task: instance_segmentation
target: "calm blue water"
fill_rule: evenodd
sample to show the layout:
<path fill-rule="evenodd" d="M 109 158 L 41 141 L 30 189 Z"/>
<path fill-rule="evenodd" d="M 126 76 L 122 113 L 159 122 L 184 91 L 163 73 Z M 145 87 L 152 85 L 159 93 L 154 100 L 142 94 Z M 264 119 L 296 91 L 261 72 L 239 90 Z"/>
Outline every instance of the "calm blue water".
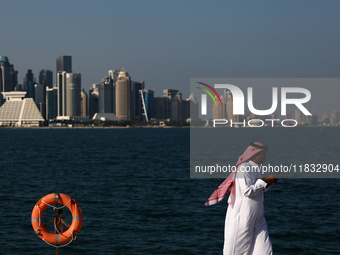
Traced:
<path fill-rule="evenodd" d="M 0 129 L 1 140 L 0 147 L 1 154 L 0 189 L 0 238 L 1 254 L 55 254 L 55 249 L 49 246 L 37 237 L 32 228 L 30 220 L 33 207 L 40 198 L 50 193 L 58 192 L 70 195 L 81 205 L 84 215 L 84 225 L 76 241 L 61 250 L 61 254 L 222 254 L 224 221 L 227 204 L 226 200 L 214 206 L 205 207 L 204 202 L 220 183 L 222 179 L 189 179 L 189 129 Z M 281 179 L 265 197 L 265 214 L 275 254 L 340 254 L 340 179 Z M 293 132 L 313 132 L 313 129 L 297 129 Z M 52 215 L 52 211 L 46 210 L 44 216 Z M 340 130 L 331 129 L 329 136 Z M 273 142 L 285 138 L 276 137 Z"/>

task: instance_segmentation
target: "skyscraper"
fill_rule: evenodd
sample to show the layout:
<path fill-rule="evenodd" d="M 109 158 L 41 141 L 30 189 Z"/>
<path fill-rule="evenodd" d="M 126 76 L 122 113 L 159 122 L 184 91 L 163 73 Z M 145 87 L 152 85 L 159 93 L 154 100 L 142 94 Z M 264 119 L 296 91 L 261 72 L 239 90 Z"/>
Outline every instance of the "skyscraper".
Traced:
<path fill-rule="evenodd" d="M 323 117 L 322 119 L 323 123 L 327 124 L 330 123 L 330 119 L 328 114 L 326 112 L 325 114 L 324 112 Z"/>
<path fill-rule="evenodd" d="M 99 89 L 97 84 L 94 84 L 90 87 L 89 92 L 89 118 L 92 118 L 96 112 L 97 113 L 98 113 L 98 109 L 99 93 Z"/>
<path fill-rule="evenodd" d="M 189 119 L 190 119 L 190 106 L 191 104 L 190 99 L 185 99 L 187 100 L 182 100 L 182 121 L 185 122 Z"/>
<path fill-rule="evenodd" d="M 239 122 L 240 118 L 240 116 L 238 115 L 234 115 L 233 112 L 233 98 L 232 93 L 228 90 L 223 94 L 227 97 L 224 99 L 226 103 L 226 117 L 230 123 L 232 121 L 233 123 L 238 122 Z"/>
<path fill-rule="evenodd" d="M 39 84 L 35 84 L 35 96 L 34 100 L 36 104 L 37 105 L 40 112 L 44 119 L 46 119 L 46 87 L 43 87 L 45 86 Z"/>
<path fill-rule="evenodd" d="M 41 86 L 43 95 L 41 102 L 36 101 L 40 110 L 41 113 L 42 111 L 42 115 L 46 120 L 46 109 L 43 108 L 46 108 L 46 88 L 53 88 L 53 71 L 44 69 L 39 72 L 39 86 Z M 39 104 L 40 105 L 42 106 L 39 107 Z M 37 90 L 36 91 L 37 93 Z"/>
<path fill-rule="evenodd" d="M 311 124 L 314 125 L 318 125 L 319 123 L 318 117 L 318 113 L 315 111 L 312 112 L 312 117 Z"/>
<path fill-rule="evenodd" d="M 171 120 L 173 121 L 177 121 L 181 122 L 183 121 L 182 114 L 182 97 L 181 93 L 177 92 L 175 97 L 172 103 L 172 113 Z"/>
<path fill-rule="evenodd" d="M 335 125 L 336 124 L 340 122 L 340 112 L 336 110 L 337 111 L 333 111 L 331 115 L 331 118 Z"/>
<path fill-rule="evenodd" d="M 113 95 L 113 80 L 109 77 L 104 77 L 98 87 L 99 89 L 99 94 L 98 109 L 98 113 L 113 113 L 113 102 L 114 104 Z"/>
<path fill-rule="evenodd" d="M 66 72 L 58 72 L 57 75 L 57 79 L 58 97 L 58 116 L 66 116 L 66 111 L 67 105 L 66 107 L 66 102 L 67 94 L 66 96 L 67 91 L 66 82 Z"/>
<path fill-rule="evenodd" d="M 72 57 L 70 56 L 57 56 L 56 64 L 57 68 L 57 73 L 66 71 L 64 72 L 71 73 L 72 71 Z"/>
<path fill-rule="evenodd" d="M 26 97 L 28 98 L 32 98 L 35 102 L 35 86 L 38 84 L 33 81 L 29 81 L 27 87 L 27 92 Z"/>
<path fill-rule="evenodd" d="M 53 72 L 50 70 L 44 69 L 40 71 L 39 76 L 39 84 L 45 86 L 43 87 L 53 88 Z"/>
<path fill-rule="evenodd" d="M 16 71 L 15 72 L 14 67 L 13 65 L 9 65 L 11 66 L 10 70 L 11 80 L 11 91 L 14 91 L 19 84 L 18 83 L 18 71 Z"/>
<path fill-rule="evenodd" d="M 134 81 L 132 82 L 131 91 L 131 119 L 136 121 L 140 121 L 142 118 L 142 112 L 141 97 L 140 90 L 144 90 L 145 86 L 145 84 L 143 81 L 137 82 L 138 81 Z"/>
<path fill-rule="evenodd" d="M 27 91 L 26 97 L 29 98 L 33 98 L 34 100 L 35 91 L 34 93 L 35 87 L 35 80 L 34 75 L 31 69 L 28 69 L 24 79 L 24 86 L 23 90 Z"/>
<path fill-rule="evenodd" d="M 116 113 L 116 83 L 118 75 L 120 71 L 121 70 L 109 70 L 108 73 L 112 81 L 113 87 L 112 93 L 113 103 L 113 111 L 111 112 Z"/>
<path fill-rule="evenodd" d="M 194 123 L 198 120 L 199 106 L 196 98 L 192 92 L 187 100 L 191 101 L 190 102 L 190 118 L 192 123 Z"/>
<path fill-rule="evenodd" d="M 305 115 L 300 109 L 296 109 L 295 112 L 295 119 L 298 123 L 299 124 L 308 124 L 310 125 L 312 120 L 312 116 L 308 115 Z"/>
<path fill-rule="evenodd" d="M 154 97 L 154 118 L 159 119 L 157 120 L 165 119 L 165 105 L 167 104 L 167 100 L 169 99 L 162 97 Z"/>
<path fill-rule="evenodd" d="M 80 98 L 81 80 L 80 74 L 72 74 L 72 56 L 58 56 L 56 61 L 57 71 L 57 77 L 58 99 L 58 116 L 80 116 Z M 79 106 L 74 105 L 78 102 Z"/>
<path fill-rule="evenodd" d="M 116 83 L 118 75 L 119 75 L 120 70 L 109 70 L 108 73 L 114 84 L 115 83 Z"/>
<path fill-rule="evenodd" d="M 66 107 L 66 115 L 71 117 L 80 116 L 81 116 L 81 74 L 79 73 L 66 73 L 66 90 L 67 88 L 66 96 L 67 100 L 66 101 L 67 106 Z"/>
<path fill-rule="evenodd" d="M 219 103 L 213 104 L 213 119 L 226 119 L 226 115 L 227 115 L 225 110 L 226 108 L 224 104 L 223 104 L 225 101 L 224 95 L 221 96 L 222 105 L 220 104 L 218 99 L 216 95 L 215 96 L 215 101 Z"/>
<path fill-rule="evenodd" d="M 121 120 L 131 120 L 131 78 L 124 68 L 119 72 L 116 83 L 116 116 Z"/>
<path fill-rule="evenodd" d="M 163 97 L 165 98 L 164 111 L 164 118 L 166 119 L 173 118 L 172 107 L 173 109 L 172 105 L 175 99 L 178 92 L 178 90 L 172 89 L 164 89 L 163 92 Z"/>
<path fill-rule="evenodd" d="M 54 88 L 46 88 L 46 119 L 55 119 L 58 114 L 58 91 L 57 87 L 52 87 Z"/>
<path fill-rule="evenodd" d="M 154 116 L 154 91 L 152 90 L 143 89 L 139 91 L 141 99 L 141 104 L 140 108 L 143 109 L 142 116 L 143 114 L 144 118 L 143 120 L 150 121 Z"/>
<path fill-rule="evenodd" d="M 81 116 L 84 117 L 88 116 L 88 102 L 87 93 L 86 93 L 84 88 L 82 88 L 81 91 Z"/>
<path fill-rule="evenodd" d="M 9 57 L 4 56 L 0 56 L 0 92 L 2 92 L 11 91 L 15 89 L 12 87 L 12 83 L 11 70 L 13 69 L 13 65 L 10 65 L 8 58 Z"/>

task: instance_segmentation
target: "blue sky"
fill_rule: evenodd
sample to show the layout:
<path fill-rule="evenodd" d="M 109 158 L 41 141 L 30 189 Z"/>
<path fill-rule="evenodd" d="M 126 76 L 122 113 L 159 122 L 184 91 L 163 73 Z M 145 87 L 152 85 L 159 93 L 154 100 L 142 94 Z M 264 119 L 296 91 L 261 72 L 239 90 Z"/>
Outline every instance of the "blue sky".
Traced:
<path fill-rule="evenodd" d="M 32 69 L 36 77 L 41 69 L 52 69 L 55 77 L 56 55 L 71 55 L 73 59 L 73 71 L 82 73 L 82 86 L 87 90 L 94 83 L 99 83 L 109 70 L 125 68 L 134 80 L 144 80 L 148 89 L 155 89 L 156 96 L 161 96 L 164 88 L 179 89 L 185 99 L 189 96 L 190 86 L 190 78 L 253 77 L 340 77 L 340 35 L 340 1 L 176 1 L 91 1 L 87 0 L 49 1 L 25 1 L 13 0 L 1 2 L 0 29 L 0 55 L 8 57 L 10 62 L 19 72 L 19 80 L 21 84 L 28 69 Z"/>

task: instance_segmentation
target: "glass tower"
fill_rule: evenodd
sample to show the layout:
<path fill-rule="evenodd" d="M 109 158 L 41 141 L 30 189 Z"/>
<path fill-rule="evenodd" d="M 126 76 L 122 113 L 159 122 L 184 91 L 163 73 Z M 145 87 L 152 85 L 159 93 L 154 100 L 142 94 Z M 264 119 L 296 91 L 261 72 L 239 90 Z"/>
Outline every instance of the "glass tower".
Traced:
<path fill-rule="evenodd" d="M 72 57 L 70 56 L 57 56 L 57 63 L 56 61 L 57 69 L 57 73 L 65 71 L 66 72 L 71 73 L 72 71 Z"/>
<path fill-rule="evenodd" d="M 72 117 L 77 116 L 81 116 L 81 74 L 79 73 L 68 73 L 66 74 L 67 86 L 67 92 L 68 96 L 67 97 L 67 116 L 71 116 Z"/>

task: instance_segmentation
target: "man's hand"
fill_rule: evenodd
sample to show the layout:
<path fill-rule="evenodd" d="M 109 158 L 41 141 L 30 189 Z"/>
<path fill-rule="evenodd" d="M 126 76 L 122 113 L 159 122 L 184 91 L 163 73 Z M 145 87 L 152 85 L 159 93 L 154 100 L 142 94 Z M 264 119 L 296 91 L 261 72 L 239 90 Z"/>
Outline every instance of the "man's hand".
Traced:
<path fill-rule="evenodd" d="M 280 171 L 279 171 L 273 175 L 271 175 L 269 176 L 262 180 L 265 181 L 268 185 L 275 184 L 278 180 L 278 176 L 282 171 L 282 167 L 281 165 Z"/>
<path fill-rule="evenodd" d="M 264 181 L 269 185 L 274 184 L 276 183 L 278 179 L 277 176 L 278 175 L 271 175 L 262 180 Z"/>

